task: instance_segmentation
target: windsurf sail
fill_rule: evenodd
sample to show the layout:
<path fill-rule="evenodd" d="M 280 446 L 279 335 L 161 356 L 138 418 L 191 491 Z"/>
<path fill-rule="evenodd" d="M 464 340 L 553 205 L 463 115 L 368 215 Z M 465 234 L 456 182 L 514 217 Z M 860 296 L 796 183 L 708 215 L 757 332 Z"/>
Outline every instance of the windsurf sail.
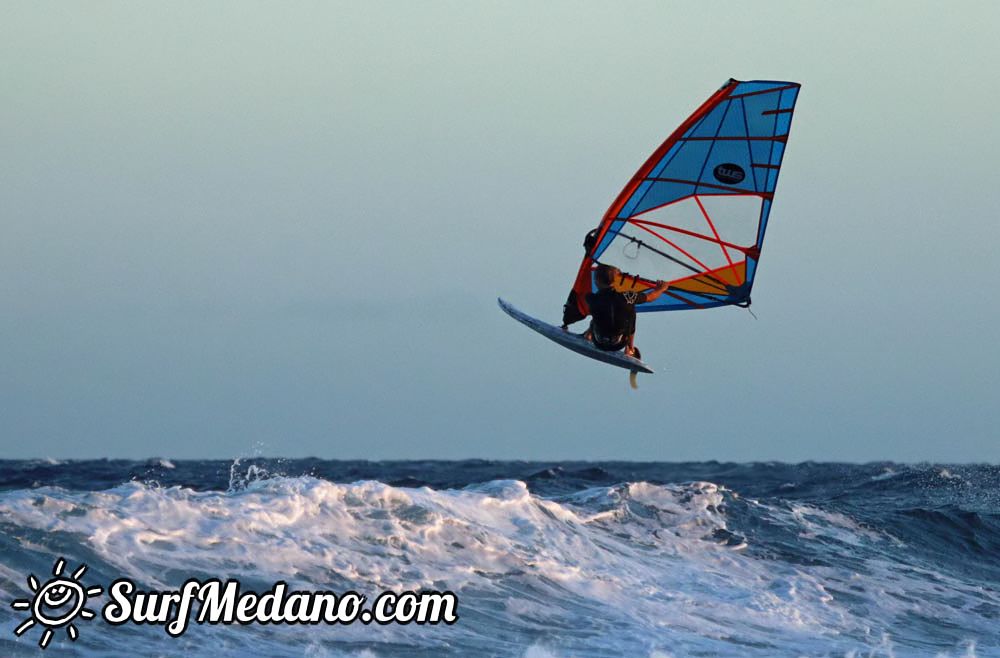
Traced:
<path fill-rule="evenodd" d="M 587 250 L 565 308 L 563 323 L 572 323 L 589 315 L 585 294 L 594 290 L 593 269 L 597 262 L 615 266 L 623 273 L 614 286 L 621 291 L 643 291 L 663 280 L 671 284 L 667 292 L 654 301 L 635 307 L 641 312 L 710 308 L 728 305 L 748 306 L 800 84 L 792 82 L 768 81 L 739 81 L 731 79 L 709 98 L 658 147 L 619 194 L 585 244 Z"/>

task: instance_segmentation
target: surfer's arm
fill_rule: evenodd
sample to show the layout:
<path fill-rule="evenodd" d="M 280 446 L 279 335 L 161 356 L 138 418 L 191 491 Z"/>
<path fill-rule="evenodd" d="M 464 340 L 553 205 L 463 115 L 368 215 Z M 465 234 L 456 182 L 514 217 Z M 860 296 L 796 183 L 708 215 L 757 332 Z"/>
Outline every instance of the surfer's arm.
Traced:
<path fill-rule="evenodd" d="M 645 299 L 642 303 L 653 301 L 663 294 L 668 289 L 669 285 L 666 281 L 659 281 L 654 288 L 644 293 Z"/>

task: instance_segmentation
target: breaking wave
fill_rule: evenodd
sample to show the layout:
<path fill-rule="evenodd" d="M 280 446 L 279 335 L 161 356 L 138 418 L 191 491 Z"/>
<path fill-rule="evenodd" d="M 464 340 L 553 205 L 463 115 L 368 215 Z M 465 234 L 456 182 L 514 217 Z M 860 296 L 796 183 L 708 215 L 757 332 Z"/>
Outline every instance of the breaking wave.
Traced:
<path fill-rule="evenodd" d="M 707 480 L 681 483 L 623 482 L 540 495 L 522 479 L 497 479 L 454 488 L 392 486 L 373 479 L 341 484 L 313 476 L 272 476 L 264 469 L 233 471 L 228 491 L 134 481 L 94 492 L 44 486 L 0 492 L 0 526 L 3 530 L 0 587 L 7 601 L 24 596 L 25 574 L 48 572 L 56 555 L 89 566 L 88 578 L 102 584 L 125 575 L 150 588 L 176 588 L 188 578 L 238 578 L 245 587 L 261 590 L 282 579 L 299 589 L 355 590 L 370 597 L 383 590 L 452 590 L 459 596 L 459 622 L 452 626 L 253 627 L 194 627 L 181 639 L 169 639 L 160 627 L 110 627 L 97 620 L 82 626 L 79 642 L 63 641 L 59 655 L 147 655 L 388 656 L 392 655 L 553 656 L 809 656 L 1000 655 L 996 553 L 999 538 L 997 514 L 897 504 L 885 524 L 815 500 L 749 496 Z M 35 639 L 4 633 L 0 653 L 36 655 Z M 1 626 L 11 631 L 20 619 L 5 605 Z M 878 476 L 862 478 L 877 487 L 902 476 Z"/>

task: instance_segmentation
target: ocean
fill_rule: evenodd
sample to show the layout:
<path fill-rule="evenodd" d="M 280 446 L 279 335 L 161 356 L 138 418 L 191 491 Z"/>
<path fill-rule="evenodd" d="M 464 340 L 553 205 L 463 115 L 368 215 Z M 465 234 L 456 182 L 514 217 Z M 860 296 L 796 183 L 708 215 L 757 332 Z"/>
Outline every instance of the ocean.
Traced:
<path fill-rule="evenodd" d="M 581 657 L 783 656 L 1000 656 L 1000 467 L 987 465 L 785 463 L 681 463 L 452 461 L 353 461 L 257 459 L 198 461 L 145 460 L 0 461 L 0 656 L 229 656 L 385 658 L 395 656 L 557 658 Z M 142 591 L 175 591 L 190 579 L 238 580 L 244 589 L 265 592 L 280 580 L 296 591 L 358 592 L 370 601 L 382 591 L 453 592 L 459 619 L 450 624 L 192 624 L 176 638 L 160 623 L 111 625 L 101 615 L 110 583 L 127 577 Z M 104 593 L 85 598 L 95 617 L 45 622 L 32 598 L 56 570 Z M 38 643 L 49 626 L 51 639 L 44 650 Z M 16 637 L 14 631 L 32 618 L 36 621 Z"/>

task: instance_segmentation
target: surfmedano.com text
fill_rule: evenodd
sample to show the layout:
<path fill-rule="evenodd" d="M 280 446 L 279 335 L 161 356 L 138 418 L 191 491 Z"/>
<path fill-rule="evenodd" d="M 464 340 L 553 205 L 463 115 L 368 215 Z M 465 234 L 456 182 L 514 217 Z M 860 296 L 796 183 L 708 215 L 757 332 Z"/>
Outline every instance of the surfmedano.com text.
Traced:
<path fill-rule="evenodd" d="M 350 624 L 357 622 L 364 624 L 453 624 L 458 620 L 457 609 L 458 601 L 455 593 L 428 591 L 382 592 L 375 597 L 370 607 L 366 607 L 366 597 L 352 590 L 339 594 L 328 591 L 289 591 L 287 583 L 279 581 L 264 593 L 242 590 L 238 580 L 187 580 L 178 591 L 140 591 L 130 579 L 123 578 L 113 581 L 107 592 L 111 600 L 102 608 L 102 617 L 108 624 L 119 625 L 128 623 L 162 625 L 171 637 L 183 636 L 192 619 L 198 624 L 287 624 L 291 625 Z"/>

